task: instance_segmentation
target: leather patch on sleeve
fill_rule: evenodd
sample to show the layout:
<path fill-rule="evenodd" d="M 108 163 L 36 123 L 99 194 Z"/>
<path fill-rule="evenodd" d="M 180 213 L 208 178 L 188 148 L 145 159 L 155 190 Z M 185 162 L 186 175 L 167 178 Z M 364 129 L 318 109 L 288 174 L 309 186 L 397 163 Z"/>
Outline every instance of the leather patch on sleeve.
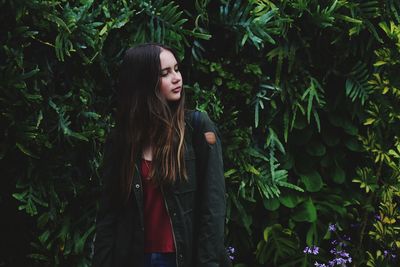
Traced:
<path fill-rule="evenodd" d="M 212 145 L 216 143 L 216 137 L 214 132 L 205 132 L 204 135 L 207 142 L 208 143 Z"/>

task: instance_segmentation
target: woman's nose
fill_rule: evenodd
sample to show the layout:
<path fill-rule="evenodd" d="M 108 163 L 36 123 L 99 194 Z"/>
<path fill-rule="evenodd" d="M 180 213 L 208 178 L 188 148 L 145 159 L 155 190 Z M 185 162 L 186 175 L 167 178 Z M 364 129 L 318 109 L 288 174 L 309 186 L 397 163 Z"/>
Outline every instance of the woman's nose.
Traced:
<path fill-rule="evenodd" d="M 176 83 L 180 81 L 181 81 L 182 78 L 180 73 L 178 72 L 174 72 L 173 78 L 173 82 Z"/>

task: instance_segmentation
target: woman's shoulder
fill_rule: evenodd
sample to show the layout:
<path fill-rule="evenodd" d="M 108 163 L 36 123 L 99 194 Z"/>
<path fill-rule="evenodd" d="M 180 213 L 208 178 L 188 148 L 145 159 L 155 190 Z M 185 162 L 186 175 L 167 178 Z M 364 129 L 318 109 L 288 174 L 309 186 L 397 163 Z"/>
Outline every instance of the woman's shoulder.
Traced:
<path fill-rule="evenodd" d="M 209 131 L 215 129 L 215 125 L 213 121 L 210 118 L 207 112 L 203 111 L 193 110 L 186 110 L 185 116 L 185 120 L 193 129 L 203 131 Z"/>
<path fill-rule="evenodd" d="M 219 133 L 218 129 L 207 113 L 208 112 L 196 111 L 190 111 L 190 113 L 188 113 L 189 123 L 190 126 L 195 134 L 195 136 L 202 136 L 206 142 L 210 145 L 214 145 L 219 137 Z"/>

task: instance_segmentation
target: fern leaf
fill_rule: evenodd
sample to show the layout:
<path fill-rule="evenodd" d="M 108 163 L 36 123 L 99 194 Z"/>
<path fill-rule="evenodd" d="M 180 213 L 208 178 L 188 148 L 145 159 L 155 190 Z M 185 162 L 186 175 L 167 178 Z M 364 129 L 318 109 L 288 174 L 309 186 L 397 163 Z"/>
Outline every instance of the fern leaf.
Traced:
<path fill-rule="evenodd" d="M 370 75 L 365 63 L 357 62 L 350 73 L 345 85 L 346 89 L 346 95 L 354 102 L 356 99 L 360 99 L 362 104 L 364 104 L 368 97 L 368 96 L 372 90 L 372 85 L 368 82 L 370 79 Z"/>
<path fill-rule="evenodd" d="M 301 192 L 305 192 L 303 191 L 305 190 L 300 187 L 288 182 L 279 181 L 275 183 L 281 187 L 284 187 L 294 190 Z"/>

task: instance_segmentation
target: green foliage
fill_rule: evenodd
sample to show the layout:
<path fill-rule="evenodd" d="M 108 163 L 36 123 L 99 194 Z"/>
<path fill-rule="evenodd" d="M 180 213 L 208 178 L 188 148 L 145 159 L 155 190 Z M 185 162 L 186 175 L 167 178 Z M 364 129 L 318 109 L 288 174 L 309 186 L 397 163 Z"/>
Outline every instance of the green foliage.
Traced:
<path fill-rule="evenodd" d="M 3 171 L 0 203 L 10 214 L 6 219 L 5 239 L 30 246 L 22 249 L 9 248 L 0 265 L 55 266 L 90 266 L 91 243 L 94 232 L 94 221 L 101 180 L 98 172 L 102 159 L 102 145 L 113 123 L 114 91 L 118 68 L 124 49 L 135 44 L 148 41 L 164 43 L 174 48 L 183 62 L 185 88 L 188 94 L 188 107 L 208 112 L 217 123 L 222 137 L 228 201 L 227 212 L 227 244 L 236 248 L 235 266 L 306 266 L 329 261 L 330 239 L 342 240 L 328 231 L 328 225 L 334 224 L 352 240 L 346 244 L 355 266 L 398 266 L 399 245 L 400 131 L 400 4 L 395 0 L 374 1 L 316 0 L 246 1 L 242 0 L 150 1 L 4 1 L 0 1 L 2 28 L 0 54 L 0 90 L 2 136 L 0 147 L 0 162 Z M 321 246 L 319 255 L 311 257 L 303 254 L 304 246 Z M 13 220 L 23 222 L 16 235 L 9 234 Z"/>
<path fill-rule="evenodd" d="M 2 32 L 0 54 L 1 60 L 0 89 L 2 137 L 0 153 L 1 164 L 3 172 L 1 186 L 2 190 L 0 204 L 7 210 L 17 210 L 8 216 L 2 234 L 8 244 L 27 244 L 25 248 L 8 247 L 0 265 L 25 266 L 89 266 L 92 240 L 95 229 L 94 222 L 101 181 L 98 171 L 102 158 L 102 145 L 113 122 L 111 115 L 114 103 L 113 92 L 118 66 L 123 52 L 127 47 L 145 41 L 160 41 L 175 48 L 181 58 L 184 54 L 184 49 L 194 40 L 211 38 L 202 27 L 193 28 L 187 24 L 195 19 L 177 3 L 169 1 L 24 1 L 1 1 Z M 13 228 L 13 220 L 23 222 L 17 225 L 17 229 Z"/>
<path fill-rule="evenodd" d="M 256 256 L 258 260 L 261 264 L 272 263 L 276 265 L 285 260 L 290 259 L 295 254 L 298 249 L 298 245 L 299 241 L 297 236 L 292 230 L 283 228 L 281 224 L 275 224 L 271 226 L 266 228 L 263 233 L 264 238 L 262 242 L 259 243 L 257 247 Z"/>
<path fill-rule="evenodd" d="M 274 44 L 276 43 L 270 34 L 277 34 L 277 30 L 275 27 L 276 22 L 273 19 L 275 15 L 275 9 L 261 8 L 253 4 L 254 3 L 238 0 L 226 1 L 226 3 L 220 7 L 219 22 L 221 26 L 225 27 L 230 31 L 234 31 L 237 39 L 235 43 L 241 47 L 242 47 L 249 41 L 258 49 L 262 48 L 266 42 Z M 239 49 L 237 45 L 235 49 Z"/>
<path fill-rule="evenodd" d="M 242 250 L 237 261 L 255 266 L 266 264 L 270 266 L 298 266 L 306 263 L 301 248 L 285 259 L 274 260 L 271 256 L 272 247 L 265 248 L 265 242 L 254 233 L 278 223 L 298 234 L 299 244 L 321 245 L 329 222 L 336 222 L 349 231 L 352 239 L 356 240 L 351 246 L 351 255 L 358 266 L 368 261 L 367 247 L 372 250 L 376 247 L 365 234 L 373 228 L 373 223 L 367 223 L 379 205 L 379 201 L 358 192 L 352 180 L 360 184 L 368 193 L 376 193 L 381 186 L 377 174 L 380 167 L 373 162 L 389 162 L 389 158 L 398 154 L 397 150 L 374 140 L 388 140 L 381 131 L 366 131 L 365 126 L 377 127 L 379 123 L 397 122 L 398 118 L 392 110 L 396 105 L 376 96 L 377 87 L 385 94 L 398 93 L 395 71 L 383 73 L 377 67 L 396 64 L 397 55 L 382 33 L 385 27 L 396 43 L 396 23 L 386 24 L 384 18 L 398 15 L 398 5 L 388 1 L 382 4 L 377 1 L 278 1 L 250 1 L 250 6 L 244 1 L 225 1 L 218 12 L 220 20 L 215 22 L 213 40 L 232 40 L 234 45 L 228 48 L 215 41 L 208 48 L 214 62 L 197 65 L 197 80 L 209 80 L 204 84 L 217 86 L 223 111 L 220 118 L 224 144 L 230 205 L 228 215 L 230 219 L 228 238 Z M 260 46 L 256 41 L 246 38 L 245 24 L 269 12 L 275 14 L 264 24 L 273 42 L 265 38 Z M 271 151 L 279 164 L 274 166 L 278 167 L 291 185 L 302 188 L 305 192 L 276 188 L 269 177 L 275 172 L 275 168 L 263 170 L 263 166 L 271 165 Z M 253 242 L 258 243 L 257 258 L 252 261 L 248 260 Z M 320 262 L 329 260 L 328 255 L 321 255 Z M 369 155 L 373 150 L 375 155 L 371 164 Z M 278 142 L 271 146 L 271 137 Z M 383 59 L 378 64 L 377 55 Z M 222 26 L 224 35 L 220 38 Z M 357 232 L 351 228 L 358 226 Z"/>
<path fill-rule="evenodd" d="M 366 65 L 360 62 L 357 62 L 357 63 L 349 74 L 349 78 L 346 81 L 346 95 L 353 101 L 357 99 L 361 99 L 361 102 L 363 105 L 367 98 L 372 86 L 368 83 L 370 78 L 369 75 L 367 68 L 366 70 Z"/>
<path fill-rule="evenodd" d="M 400 125 L 398 104 L 400 99 L 397 88 L 400 79 L 392 74 L 399 70 L 399 55 L 398 36 L 397 32 L 398 28 L 393 21 L 379 23 L 387 38 L 387 43 L 373 52 L 376 56 L 373 64 L 376 68 L 374 75 L 370 82 L 373 89 L 373 97 L 368 101 L 366 118 L 363 123 L 367 130 L 365 135 L 361 135 L 360 139 L 370 160 L 359 173 L 360 178 L 352 181 L 361 183 L 360 188 L 365 187 L 366 193 L 372 195 L 379 206 L 374 206 L 373 212 L 377 213 L 376 218 L 372 223 L 365 221 L 365 230 L 377 249 L 367 251 L 367 266 L 395 266 L 394 259 L 400 248 L 399 236 L 400 232 L 400 213 L 397 206 L 400 198 L 400 189 L 399 148 L 399 140 L 398 133 Z M 392 59 L 390 64 L 387 64 L 387 52 Z"/>

